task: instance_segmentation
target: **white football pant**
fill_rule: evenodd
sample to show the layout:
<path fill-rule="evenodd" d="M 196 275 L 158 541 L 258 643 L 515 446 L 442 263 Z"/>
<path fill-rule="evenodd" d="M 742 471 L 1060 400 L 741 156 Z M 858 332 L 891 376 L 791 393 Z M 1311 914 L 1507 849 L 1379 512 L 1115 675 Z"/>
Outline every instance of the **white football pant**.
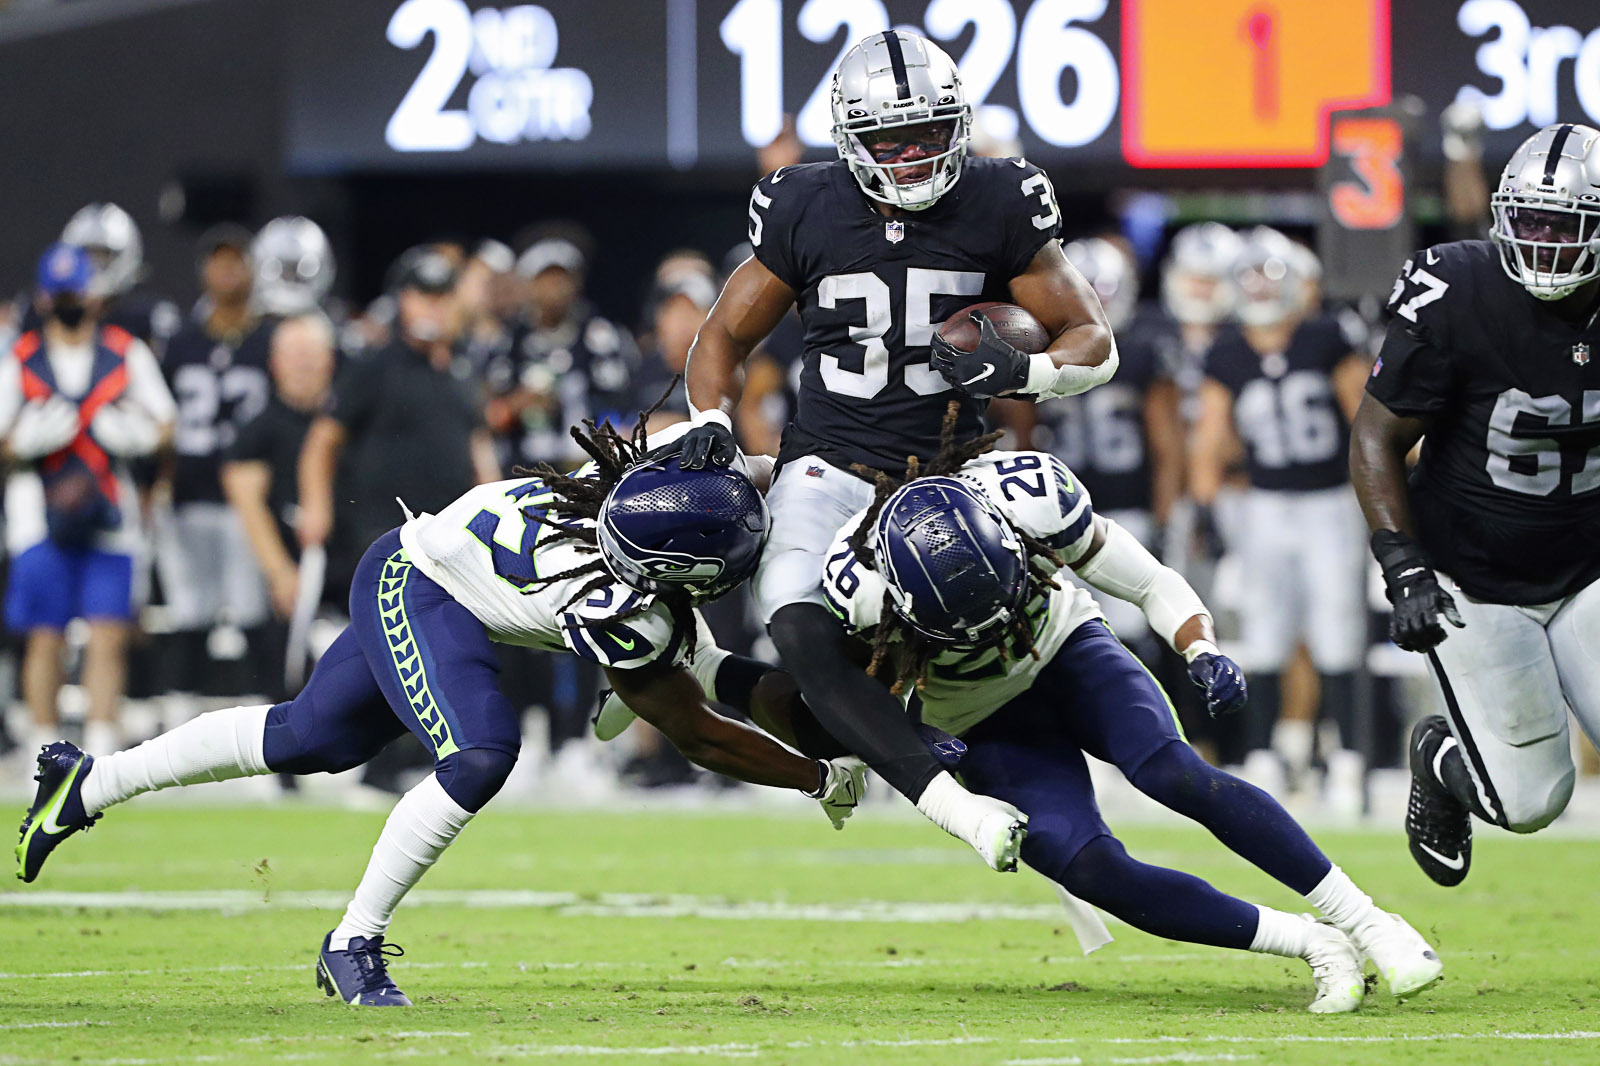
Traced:
<path fill-rule="evenodd" d="M 174 629 L 182 631 L 207 629 L 225 620 L 245 629 L 265 622 L 267 611 L 265 584 L 241 522 L 226 503 L 192 502 L 159 512 L 154 529 L 155 559 Z"/>
<path fill-rule="evenodd" d="M 875 486 L 810 454 L 784 465 L 766 497 L 772 520 L 772 531 L 752 586 L 761 623 L 768 624 L 779 607 L 798 602 L 824 603 L 821 589 L 825 556 L 839 529 L 856 513 L 870 506 L 875 494 Z"/>

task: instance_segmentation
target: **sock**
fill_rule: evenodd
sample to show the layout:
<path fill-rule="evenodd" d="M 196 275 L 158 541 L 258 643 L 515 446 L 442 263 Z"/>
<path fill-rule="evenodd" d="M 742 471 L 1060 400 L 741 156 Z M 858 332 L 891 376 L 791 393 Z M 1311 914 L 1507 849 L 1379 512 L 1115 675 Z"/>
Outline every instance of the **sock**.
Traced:
<path fill-rule="evenodd" d="M 86 813 L 91 815 L 142 793 L 172 787 L 269 773 L 263 752 L 266 717 L 271 706 L 261 705 L 214 711 L 204 714 L 129 750 L 97 757 L 81 789 Z"/>
<path fill-rule="evenodd" d="M 1310 948 L 1309 931 L 1312 925 L 1303 917 L 1265 907 L 1256 906 L 1259 916 L 1255 935 L 1249 947 L 1249 951 L 1291 958 L 1306 958 Z"/>
<path fill-rule="evenodd" d="M 1383 915 L 1370 897 L 1357 886 L 1339 866 L 1333 865 L 1327 875 L 1304 897 L 1340 930 L 1350 933 L 1359 926 Z"/>
<path fill-rule="evenodd" d="M 1284 759 L 1291 775 L 1304 775 L 1310 768 L 1315 735 L 1310 721 L 1280 719 L 1272 729 L 1272 746 Z"/>
<path fill-rule="evenodd" d="M 84 750 L 98 758 L 120 751 L 123 746 L 121 730 L 118 723 L 94 720 L 85 722 L 84 731 Z"/>
<path fill-rule="evenodd" d="M 447 794 L 432 773 L 402 797 L 392 811 L 374 847 L 369 864 L 341 921 L 331 935 L 330 950 L 345 951 L 352 936 L 373 938 L 385 934 L 398 904 L 474 817 Z"/>
<path fill-rule="evenodd" d="M 719 667 L 730 657 L 731 653 L 712 644 L 701 643 L 696 650 L 694 660 L 688 667 L 711 702 L 725 702 L 718 694 L 717 680 Z"/>

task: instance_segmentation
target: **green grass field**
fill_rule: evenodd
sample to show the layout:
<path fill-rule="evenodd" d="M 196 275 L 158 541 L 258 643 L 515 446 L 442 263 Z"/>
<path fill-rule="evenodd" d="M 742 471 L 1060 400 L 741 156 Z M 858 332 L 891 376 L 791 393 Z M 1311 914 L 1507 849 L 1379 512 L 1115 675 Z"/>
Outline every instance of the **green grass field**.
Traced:
<path fill-rule="evenodd" d="M 1468 884 L 1455 892 L 1433 888 L 1411 864 L 1399 835 L 1321 834 L 1323 846 L 1384 904 L 1404 912 L 1441 949 L 1446 981 L 1408 1003 L 1374 992 L 1360 1015 L 1324 1018 L 1303 1013 L 1312 985 L 1303 964 L 1166 942 L 1115 924 L 1116 943 L 1085 959 L 1036 874 L 991 875 L 962 847 L 927 825 L 872 807 L 836 835 L 819 815 L 725 813 L 540 813 L 489 810 L 470 828 L 398 915 L 391 937 L 408 950 L 392 972 L 418 1004 L 413 1010 L 357 1010 L 324 998 L 313 985 L 313 954 L 359 876 L 382 816 L 297 807 L 212 809 L 130 804 L 61 849 L 36 885 L 0 891 L 0 1064 L 524 1060 L 619 1063 L 967 1064 L 1300 1063 L 1600 1063 L 1600 843 L 1551 835 L 1524 839 L 1484 834 Z M 1190 870 L 1257 901 L 1293 909 L 1298 900 L 1197 830 L 1133 829 L 1123 836 L 1136 856 Z"/>

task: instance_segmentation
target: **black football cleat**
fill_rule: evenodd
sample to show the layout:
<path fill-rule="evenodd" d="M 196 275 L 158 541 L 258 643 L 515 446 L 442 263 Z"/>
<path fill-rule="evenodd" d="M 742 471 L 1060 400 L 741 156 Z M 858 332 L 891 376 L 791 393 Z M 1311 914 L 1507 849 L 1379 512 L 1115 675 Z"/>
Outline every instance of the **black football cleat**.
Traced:
<path fill-rule="evenodd" d="M 1441 886 L 1452 887 L 1462 882 L 1470 869 L 1472 833 L 1471 811 L 1444 786 L 1441 770 L 1442 761 L 1457 743 L 1443 717 L 1436 715 L 1419 720 L 1412 733 L 1409 758 L 1412 778 L 1405 826 L 1411 855 L 1424 873 Z"/>
<path fill-rule="evenodd" d="M 81 795 L 82 784 L 93 764 L 93 758 L 71 743 L 61 741 L 44 746 L 37 760 L 38 772 L 34 779 L 39 783 L 34 800 L 21 825 L 15 853 L 18 864 L 17 876 L 25 882 L 33 882 L 52 851 L 69 836 L 92 825 L 102 815 L 86 816 Z"/>
<path fill-rule="evenodd" d="M 336 996 L 348 1005 L 371 1006 L 411 1006 L 412 1002 L 395 984 L 387 972 L 386 957 L 398 957 L 405 953 L 398 945 L 386 945 L 382 936 L 370 938 L 351 937 L 344 951 L 330 949 L 331 931 L 325 938 L 320 951 L 316 970 L 318 987 L 331 997 Z"/>

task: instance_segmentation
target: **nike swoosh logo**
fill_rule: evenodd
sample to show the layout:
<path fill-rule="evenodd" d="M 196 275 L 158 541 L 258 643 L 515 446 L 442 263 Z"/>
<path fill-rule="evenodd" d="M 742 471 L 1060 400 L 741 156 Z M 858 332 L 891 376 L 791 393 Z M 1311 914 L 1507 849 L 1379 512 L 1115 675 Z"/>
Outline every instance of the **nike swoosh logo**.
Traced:
<path fill-rule="evenodd" d="M 964 382 L 963 385 L 970 385 L 985 379 L 993 374 L 995 370 L 995 365 L 991 363 L 985 363 L 985 370 L 981 373 Z"/>
<path fill-rule="evenodd" d="M 1419 842 L 1418 847 L 1444 866 L 1452 870 L 1461 870 L 1465 864 L 1465 860 L 1461 855 L 1457 855 L 1452 858 L 1448 858 L 1426 845 Z"/>
<path fill-rule="evenodd" d="M 1456 746 L 1456 740 L 1451 736 L 1441 743 L 1440 747 L 1433 760 L 1432 765 L 1433 772 L 1437 781 L 1443 785 L 1442 766 L 1443 759 L 1452 748 Z"/>
<path fill-rule="evenodd" d="M 40 830 L 48 835 L 57 835 L 69 831 L 67 827 L 60 826 L 56 820 L 58 814 L 73 783 L 82 769 L 81 761 L 58 789 L 45 813 L 40 825 Z"/>
<path fill-rule="evenodd" d="M 1426 251 L 1426 261 L 1428 265 L 1431 265 L 1438 262 L 1440 257 L 1436 251 L 1431 248 Z"/>
<path fill-rule="evenodd" d="M 621 637 L 614 634 L 610 634 L 613 640 L 625 651 L 633 651 L 636 645 L 636 641 L 631 638 L 625 641 Z"/>

